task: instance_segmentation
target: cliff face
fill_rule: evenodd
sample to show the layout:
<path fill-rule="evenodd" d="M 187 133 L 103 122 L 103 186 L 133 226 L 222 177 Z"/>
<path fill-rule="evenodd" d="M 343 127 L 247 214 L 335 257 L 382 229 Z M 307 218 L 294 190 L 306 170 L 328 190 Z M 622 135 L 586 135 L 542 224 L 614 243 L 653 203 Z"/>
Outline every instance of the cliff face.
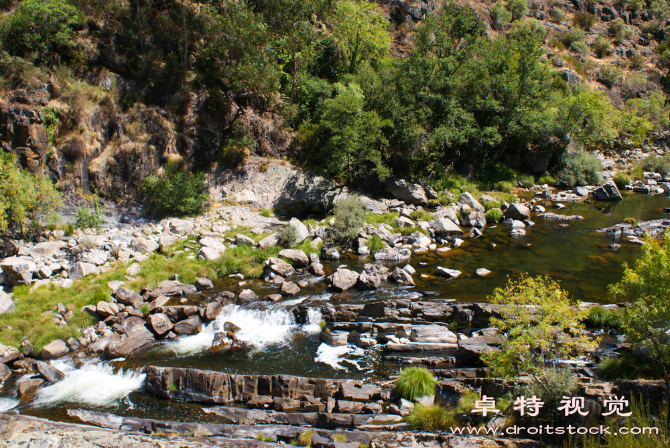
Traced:
<path fill-rule="evenodd" d="M 133 198 L 139 181 L 171 160 L 186 161 L 191 167 L 209 170 L 213 189 L 232 180 L 248 154 L 278 158 L 293 156 L 300 148 L 296 131 L 280 112 L 292 106 L 277 94 L 270 106 L 244 96 L 202 89 L 195 82 L 162 102 L 145 101 L 148 85 L 132 77 L 128 55 L 120 51 L 121 39 L 113 37 L 118 24 L 89 17 L 86 27 L 77 32 L 77 45 L 90 61 L 85 71 L 43 66 L 37 67 L 5 55 L 0 64 L 5 82 L 0 89 L 0 142 L 4 148 L 17 153 L 24 168 L 36 172 L 44 169 L 63 191 L 85 193 L 92 191 L 111 198 Z M 607 94 L 613 103 L 622 107 L 627 100 L 659 97 L 658 84 L 666 64 L 670 63 L 670 51 L 665 49 L 667 14 L 655 10 L 652 5 L 641 5 L 602 3 L 558 0 L 553 2 L 526 2 L 526 15 L 547 28 L 545 60 L 561 73 L 567 85 L 583 84 Z M 415 27 L 441 6 L 440 2 L 395 1 L 378 3 L 393 26 L 390 55 L 401 59 L 410 52 Z M 475 9 L 490 38 L 495 38 L 510 27 L 495 16 L 495 8 L 512 4 L 473 0 L 465 2 Z M 537 160 L 532 163 L 544 169 L 550 160 Z M 255 198 L 255 203 L 266 204 L 265 200 Z M 248 173 L 256 169 L 252 160 Z M 192 44 L 202 47 L 204 42 Z"/>

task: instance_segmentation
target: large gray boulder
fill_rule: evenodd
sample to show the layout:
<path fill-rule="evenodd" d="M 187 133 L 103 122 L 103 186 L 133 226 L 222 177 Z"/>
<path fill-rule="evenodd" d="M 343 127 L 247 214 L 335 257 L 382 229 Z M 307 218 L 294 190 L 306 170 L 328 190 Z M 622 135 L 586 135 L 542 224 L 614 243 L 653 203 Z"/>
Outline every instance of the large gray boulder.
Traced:
<path fill-rule="evenodd" d="M 308 257 L 303 250 L 296 249 L 285 249 L 280 251 L 278 255 L 289 260 L 289 261 L 294 267 L 299 268 L 307 266 L 310 262 Z"/>
<path fill-rule="evenodd" d="M 202 328 L 202 322 L 199 316 L 195 315 L 189 318 L 179 322 L 174 325 L 173 330 L 176 334 L 183 335 L 192 335 L 196 334 L 200 332 Z"/>
<path fill-rule="evenodd" d="M 3 364 L 12 362 L 18 358 L 20 354 L 17 348 L 0 344 L 0 364 Z"/>
<path fill-rule="evenodd" d="M 68 272 L 69 278 L 74 280 L 91 275 L 99 275 L 100 271 L 98 267 L 92 263 L 78 262 L 72 266 Z"/>
<path fill-rule="evenodd" d="M 355 286 L 357 283 L 359 275 L 357 272 L 344 268 L 338 268 L 336 272 L 329 278 L 331 283 L 331 287 L 338 291 L 345 291 Z"/>
<path fill-rule="evenodd" d="M 162 313 L 157 313 L 149 316 L 149 323 L 154 332 L 160 336 L 164 335 L 171 331 L 173 327 L 172 323 L 166 315 Z"/>
<path fill-rule="evenodd" d="M 602 201 L 617 201 L 623 199 L 615 183 L 611 180 L 610 180 L 604 184 L 596 189 L 594 193 L 597 200 Z"/>
<path fill-rule="evenodd" d="M 453 269 L 446 268 L 438 266 L 436 270 L 436 274 L 444 277 L 451 278 L 455 278 L 459 277 L 462 273 L 461 271 Z"/>
<path fill-rule="evenodd" d="M 292 218 L 288 224 L 295 229 L 296 237 L 295 244 L 299 244 L 307 238 L 309 234 L 309 232 L 307 228 L 300 220 L 296 218 Z"/>
<path fill-rule="evenodd" d="M 446 238 L 464 237 L 464 233 L 452 220 L 445 218 L 438 218 L 433 221 L 431 221 L 430 226 L 434 230 L 436 235 Z"/>
<path fill-rule="evenodd" d="M 53 359 L 61 357 L 65 355 L 70 351 L 64 340 L 56 339 L 48 344 L 42 348 L 41 355 L 41 359 Z"/>
<path fill-rule="evenodd" d="M 405 270 L 397 266 L 393 272 L 392 272 L 391 276 L 395 282 L 401 285 L 407 285 L 414 286 L 415 283 L 411 275 Z"/>
<path fill-rule="evenodd" d="M 10 257 L 0 261 L 0 267 L 5 274 L 9 277 L 9 281 L 14 285 L 22 283 L 27 284 L 31 284 L 32 282 L 33 273 L 37 270 L 36 264 L 30 258 L 18 257 Z"/>
<path fill-rule="evenodd" d="M 512 203 L 504 212 L 504 219 L 510 219 L 522 221 L 531 219 L 531 213 L 530 209 L 526 206 L 522 204 L 516 203 Z"/>
<path fill-rule="evenodd" d="M 16 311 L 15 305 L 13 301 L 9 295 L 0 290 L 0 315 Z"/>
<path fill-rule="evenodd" d="M 134 238 L 131 242 L 130 246 L 132 249 L 142 253 L 152 253 L 160 248 L 160 244 L 152 240 L 145 238 L 140 237 L 138 238 Z"/>
<path fill-rule="evenodd" d="M 471 211 L 466 213 L 465 214 L 463 220 L 461 224 L 465 227 L 469 227 L 484 228 L 486 225 L 486 218 L 484 213 L 480 211 Z"/>
<path fill-rule="evenodd" d="M 62 241 L 48 241 L 35 244 L 32 248 L 30 252 L 32 257 L 40 257 L 49 258 L 53 257 L 56 252 L 66 245 L 66 243 Z"/>
<path fill-rule="evenodd" d="M 285 277 L 289 276 L 295 273 L 295 269 L 288 263 L 278 258 L 274 257 L 269 257 L 265 264 L 265 270 L 269 270 L 280 276 Z"/>
<path fill-rule="evenodd" d="M 365 290 L 375 290 L 381 288 L 381 279 L 377 276 L 369 274 L 363 271 L 358 277 L 357 284 L 358 288 Z"/>
<path fill-rule="evenodd" d="M 129 289 L 125 287 L 120 287 L 116 292 L 115 297 L 119 303 L 132 306 L 136 309 L 139 310 L 144 302 L 144 298 L 136 292 Z"/>
<path fill-rule="evenodd" d="M 413 342 L 434 343 L 458 343 L 458 336 L 445 327 L 440 325 L 416 325 L 418 326 L 413 326 L 410 335 L 409 340 Z"/>
<path fill-rule="evenodd" d="M 276 246 L 278 243 L 278 237 L 276 233 L 273 233 L 260 241 L 258 244 L 262 249 L 266 249 L 270 247 Z"/>
<path fill-rule="evenodd" d="M 459 199 L 459 203 L 464 204 L 477 211 L 483 212 L 486 210 L 485 209 L 470 193 L 466 192 L 464 193 L 463 193 Z"/>
<path fill-rule="evenodd" d="M 399 180 L 389 180 L 387 183 L 387 189 L 395 198 L 408 204 L 421 205 L 427 204 L 428 200 L 422 186 L 418 184 L 410 184 L 401 179 Z"/>

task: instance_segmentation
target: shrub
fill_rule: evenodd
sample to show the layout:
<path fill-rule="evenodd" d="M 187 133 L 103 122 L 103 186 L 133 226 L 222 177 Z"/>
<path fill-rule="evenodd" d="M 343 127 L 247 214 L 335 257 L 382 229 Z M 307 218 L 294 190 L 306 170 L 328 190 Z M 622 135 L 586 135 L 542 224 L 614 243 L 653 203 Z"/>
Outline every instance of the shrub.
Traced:
<path fill-rule="evenodd" d="M 614 183 L 616 184 L 618 188 L 622 188 L 631 184 L 631 181 L 630 176 L 624 173 L 621 172 L 614 174 L 613 179 Z"/>
<path fill-rule="evenodd" d="M 494 187 L 495 190 L 498 191 L 505 193 L 509 193 L 513 191 L 515 187 L 514 183 L 513 183 L 509 181 L 500 181 L 502 182 L 497 182 Z"/>
<path fill-rule="evenodd" d="M 612 65 L 601 65 L 599 71 L 599 75 L 598 80 L 607 87 L 611 89 L 613 85 L 614 85 L 620 80 L 622 71 L 619 68 Z"/>
<path fill-rule="evenodd" d="M 565 12 L 560 8 L 556 7 L 553 7 L 549 13 L 551 21 L 556 23 L 560 23 L 564 20 L 565 16 Z"/>
<path fill-rule="evenodd" d="M 533 176 L 529 174 L 519 174 L 516 179 L 519 184 L 524 188 L 528 188 L 526 189 L 532 188 L 535 184 L 535 180 Z"/>
<path fill-rule="evenodd" d="M 16 11 L 5 18 L 0 27 L 0 37 L 4 48 L 9 54 L 23 56 L 30 54 L 36 54 L 41 58 L 45 60 L 50 53 L 59 52 L 68 52 L 74 48 L 74 28 L 81 27 L 85 24 L 85 17 L 76 7 L 63 0 L 26 0 L 21 2 Z"/>
<path fill-rule="evenodd" d="M 578 42 L 573 42 L 571 45 L 571 49 L 576 52 L 582 55 L 586 55 L 590 53 L 590 51 L 589 47 L 585 42 L 581 41 L 576 41 Z"/>
<path fill-rule="evenodd" d="M 508 11 L 504 4 L 500 0 L 491 7 L 490 12 L 490 16 L 493 24 L 495 28 L 499 30 L 503 30 L 509 25 L 512 20 L 512 13 Z"/>
<path fill-rule="evenodd" d="M 335 221 L 331 228 L 331 234 L 334 241 L 350 246 L 357 236 L 360 228 L 365 222 L 366 213 L 367 213 L 365 205 L 358 196 L 353 195 L 336 203 L 334 209 L 334 215 Z"/>
<path fill-rule="evenodd" d="M 594 51 L 596 55 L 600 58 L 611 55 L 612 53 L 612 49 L 610 41 L 606 38 L 600 35 L 599 34 L 594 46 Z"/>
<path fill-rule="evenodd" d="M 638 69 L 643 67 L 646 61 L 646 57 L 639 53 L 636 53 L 634 54 L 628 58 L 628 66 L 632 69 Z"/>
<path fill-rule="evenodd" d="M 267 217 L 266 218 L 271 216 L 271 210 L 270 210 L 266 208 L 262 208 L 260 212 L 263 217 Z"/>
<path fill-rule="evenodd" d="M 487 211 L 486 210 L 485 217 L 487 222 L 490 223 L 497 223 L 501 221 L 503 217 L 503 212 L 498 208 L 494 208 Z"/>
<path fill-rule="evenodd" d="M 573 393 L 577 391 L 578 387 L 575 376 L 569 368 L 548 368 L 542 370 L 539 374 L 531 376 L 530 380 L 527 384 L 517 387 L 515 395 L 522 395 L 528 397 L 535 396 L 539 398 L 544 404 L 540 411 L 541 415 L 552 415 L 555 409 L 563 396 L 567 393 Z"/>
<path fill-rule="evenodd" d="M 636 167 L 641 169 L 644 172 L 653 172 L 661 174 L 664 176 L 670 174 L 670 155 L 665 155 L 662 157 L 653 154 L 641 160 L 636 164 Z"/>
<path fill-rule="evenodd" d="M 556 178 L 555 180 L 552 176 L 546 175 L 545 176 L 541 176 L 537 181 L 537 185 L 542 185 L 546 184 L 552 186 L 556 184 Z"/>
<path fill-rule="evenodd" d="M 610 34 L 614 37 L 616 45 L 620 45 L 624 39 L 632 35 L 632 31 L 627 27 L 625 23 L 621 18 L 617 18 L 617 19 L 610 21 L 608 29 L 609 29 Z"/>
<path fill-rule="evenodd" d="M 410 218 L 415 221 L 432 221 L 433 217 L 427 212 L 423 210 L 417 210 L 410 212 Z"/>
<path fill-rule="evenodd" d="M 637 226 L 637 219 L 635 218 L 630 217 L 626 217 L 623 222 L 627 224 L 629 224 L 633 226 L 633 227 Z"/>
<path fill-rule="evenodd" d="M 527 4 L 526 0 L 508 0 L 507 5 L 507 10 L 511 13 L 511 17 L 512 21 L 520 20 L 522 18 L 527 14 Z"/>
<path fill-rule="evenodd" d="M 589 30 L 595 24 L 596 20 L 596 16 L 585 12 L 577 12 L 574 17 L 574 24 L 579 27 L 585 30 Z"/>
<path fill-rule="evenodd" d="M 155 217 L 197 215 L 202 212 L 208 196 L 204 183 L 204 173 L 193 173 L 188 171 L 185 167 L 169 161 L 162 173 L 155 173 L 144 179 L 141 189 L 148 202 L 148 212 Z"/>
<path fill-rule="evenodd" d="M 399 395 L 404 398 L 411 401 L 417 398 L 429 395 L 434 395 L 437 381 L 433 375 L 428 369 L 420 367 L 410 367 L 403 370 L 395 382 L 395 388 Z"/>
<path fill-rule="evenodd" d="M 449 426 L 453 426 L 455 416 L 442 406 L 439 404 L 435 404 L 428 406 L 417 404 L 411 414 L 406 419 L 407 423 L 411 425 L 412 429 L 416 430 L 433 431 L 441 430 L 445 429 Z"/>
<path fill-rule="evenodd" d="M 499 208 L 501 207 L 501 203 L 497 201 L 484 200 L 480 200 L 480 204 L 484 207 L 486 211 L 493 209 Z"/>
<path fill-rule="evenodd" d="M 601 183 L 599 172 L 603 170 L 602 162 L 595 156 L 583 151 L 566 154 L 562 159 L 561 164 L 561 168 L 557 175 L 557 179 L 568 187 L 571 188 L 582 185 L 597 185 Z"/>
<path fill-rule="evenodd" d="M 653 380 L 656 379 L 662 379 L 663 375 L 662 371 L 658 363 L 644 355 L 636 354 L 626 352 L 615 358 L 606 358 L 602 360 L 598 366 L 598 376 L 607 380 L 615 380 L 628 379 L 632 380 L 647 379 Z"/>
<path fill-rule="evenodd" d="M 100 225 L 104 223 L 104 220 L 101 215 L 99 209 L 99 201 L 97 197 L 94 200 L 92 211 L 88 206 L 77 208 L 75 212 L 75 224 L 77 228 L 84 229 L 99 229 Z"/>
<path fill-rule="evenodd" d="M 371 251 L 369 252 L 373 254 L 380 250 L 383 250 L 385 247 L 384 241 L 377 235 L 372 235 L 366 242 L 366 246 Z"/>
<path fill-rule="evenodd" d="M 605 326 L 610 327 L 619 327 L 622 322 L 622 313 L 618 310 L 611 310 L 598 306 L 589 308 L 589 315 L 587 321 L 590 326 L 597 328 Z"/>
<path fill-rule="evenodd" d="M 296 243 L 297 237 L 297 233 L 296 228 L 291 225 L 286 225 L 278 231 L 276 235 L 278 240 L 278 245 L 285 248 L 289 248 L 293 247 Z"/>
<path fill-rule="evenodd" d="M 573 43 L 578 42 L 583 42 L 585 38 L 585 34 L 584 31 L 578 28 L 573 28 L 564 35 L 562 40 L 566 47 L 570 47 Z"/>
<path fill-rule="evenodd" d="M 310 447 L 312 442 L 312 436 L 317 433 L 311 430 L 309 430 L 301 433 L 298 437 L 298 444 L 303 447 Z"/>

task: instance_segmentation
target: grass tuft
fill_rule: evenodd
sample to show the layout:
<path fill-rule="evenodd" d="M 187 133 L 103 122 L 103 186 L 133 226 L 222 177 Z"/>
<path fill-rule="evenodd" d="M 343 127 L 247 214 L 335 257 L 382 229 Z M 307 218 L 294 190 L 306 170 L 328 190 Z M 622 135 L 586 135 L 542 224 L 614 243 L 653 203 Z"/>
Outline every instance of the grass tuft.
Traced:
<path fill-rule="evenodd" d="M 417 398 L 428 395 L 434 395 L 437 384 L 437 381 L 433 375 L 428 369 L 420 367 L 410 367 L 403 370 L 398 378 L 395 382 L 395 388 L 399 395 L 404 398 L 411 401 Z"/>

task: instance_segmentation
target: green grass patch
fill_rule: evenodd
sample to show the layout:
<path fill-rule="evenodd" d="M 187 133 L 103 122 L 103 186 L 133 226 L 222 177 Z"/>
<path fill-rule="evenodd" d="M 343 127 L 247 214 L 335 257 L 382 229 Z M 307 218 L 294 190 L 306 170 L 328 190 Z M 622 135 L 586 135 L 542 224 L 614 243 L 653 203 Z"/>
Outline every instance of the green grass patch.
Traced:
<path fill-rule="evenodd" d="M 320 254 L 321 249 L 323 245 L 323 241 L 319 243 L 316 248 L 312 247 L 311 244 L 312 240 L 308 238 L 302 242 L 295 247 L 295 249 L 297 249 L 301 250 L 307 254 L 313 253 Z"/>
<path fill-rule="evenodd" d="M 415 210 L 410 213 L 410 218 L 415 221 L 425 221 L 429 222 L 433 220 L 434 219 L 432 215 L 424 210 Z"/>
<path fill-rule="evenodd" d="M 435 394 L 435 390 L 437 385 L 437 381 L 433 375 L 428 369 L 420 367 L 410 367 L 403 370 L 395 382 L 395 388 L 399 395 L 404 398 L 411 401 L 422 396 L 431 395 Z"/>
<path fill-rule="evenodd" d="M 606 327 L 610 327 L 617 328 L 621 326 L 623 322 L 623 311 L 618 309 L 614 310 L 607 309 L 599 306 L 596 306 L 589 308 L 589 314 L 587 320 L 588 325 L 595 328 Z"/>
<path fill-rule="evenodd" d="M 366 241 L 366 245 L 372 254 L 376 253 L 377 251 L 382 250 L 386 247 L 382 239 L 377 235 L 373 235 Z"/>
<path fill-rule="evenodd" d="M 262 275 L 263 269 L 263 263 L 270 257 L 276 257 L 281 250 L 281 247 L 274 246 L 267 249 L 262 249 L 258 247 L 253 247 L 245 245 L 241 245 L 234 248 L 226 250 L 225 255 L 218 260 L 213 261 L 208 264 L 215 276 L 219 278 L 236 273 L 241 273 L 247 278 L 258 278 Z"/>
<path fill-rule="evenodd" d="M 183 252 L 169 257 L 161 254 L 155 253 L 146 260 L 141 263 L 141 268 L 136 277 L 135 281 L 130 284 L 135 291 L 147 286 L 153 288 L 161 282 L 175 276 L 180 282 L 188 284 L 193 284 L 197 277 L 207 277 L 213 280 L 217 278 L 216 273 L 206 262 L 197 257 L 191 259 L 188 255 L 195 252 Z"/>
<path fill-rule="evenodd" d="M 263 217 L 270 217 L 272 212 L 268 209 L 266 208 L 261 208 L 261 210 L 260 212 Z"/>
<path fill-rule="evenodd" d="M 631 180 L 630 176 L 625 173 L 621 172 L 617 172 L 613 177 L 613 180 L 617 187 L 621 189 L 622 188 L 631 184 Z"/>
<path fill-rule="evenodd" d="M 365 219 L 366 223 L 367 223 L 376 227 L 380 224 L 384 223 L 394 227 L 396 226 L 396 221 L 399 217 L 398 213 L 394 213 L 378 214 L 371 213 L 367 214 Z"/>
<path fill-rule="evenodd" d="M 645 356 L 629 353 L 625 353 L 615 358 L 606 358 L 601 361 L 598 367 L 598 375 L 602 378 L 607 380 L 628 379 L 632 380 L 645 379 L 655 380 L 663 378 L 662 370 L 657 362 Z"/>
<path fill-rule="evenodd" d="M 503 212 L 498 208 L 494 208 L 487 210 L 485 214 L 486 222 L 491 223 L 498 223 L 502 220 L 503 216 Z"/>

